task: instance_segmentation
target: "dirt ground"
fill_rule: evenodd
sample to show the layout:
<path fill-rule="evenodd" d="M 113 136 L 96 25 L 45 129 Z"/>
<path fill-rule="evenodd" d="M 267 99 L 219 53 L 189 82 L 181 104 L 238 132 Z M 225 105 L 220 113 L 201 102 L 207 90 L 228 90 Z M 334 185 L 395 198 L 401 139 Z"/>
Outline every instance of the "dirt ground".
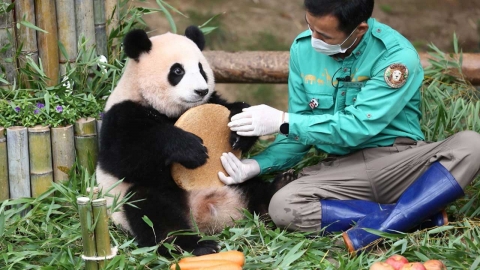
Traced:
<path fill-rule="evenodd" d="M 186 26 L 191 24 L 200 25 L 213 16 L 219 15 L 208 24 L 219 28 L 207 36 L 207 50 L 241 51 L 246 50 L 288 50 L 291 43 L 298 34 L 305 30 L 303 0 L 165 0 L 189 18 L 173 13 L 173 18 L 178 28 L 178 33 L 182 33 Z M 425 51 L 429 49 L 428 44 L 433 43 L 443 51 L 448 52 L 453 50 L 452 42 L 454 32 L 458 36 L 460 48 L 465 52 L 480 52 L 480 0 L 376 0 L 373 16 L 378 20 L 389 25 L 407 37 L 419 51 Z M 264 103 L 282 109 L 287 110 L 287 85 L 253 85 L 249 84 L 233 85 L 217 84 L 217 91 L 230 100 L 241 100 L 254 104 Z M 165 17 L 159 13 L 144 16 L 150 31 L 150 35 L 160 34 L 171 30 Z M 158 8 L 155 0 L 147 0 L 142 6 Z"/>

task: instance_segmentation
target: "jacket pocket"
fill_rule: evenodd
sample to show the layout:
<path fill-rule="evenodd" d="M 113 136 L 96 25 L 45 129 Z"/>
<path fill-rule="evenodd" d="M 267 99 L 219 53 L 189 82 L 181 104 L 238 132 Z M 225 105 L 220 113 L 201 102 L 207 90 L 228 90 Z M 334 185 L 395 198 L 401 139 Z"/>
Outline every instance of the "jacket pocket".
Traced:
<path fill-rule="evenodd" d="M 334 104 L 333 97 L 332 95 L 318 95 L 317 97 L 318 105 L 317 109 L 320 109 L 325 110 L 330 109 L 333 105 Z"/>
<path fill-rule="evenodd" d="M 360 89 L 358 88 L 348 88 L 346 92 L 345 103 L 346 106 L 354 105 L 356 101 L 358 93 L 360 92 Z"/>

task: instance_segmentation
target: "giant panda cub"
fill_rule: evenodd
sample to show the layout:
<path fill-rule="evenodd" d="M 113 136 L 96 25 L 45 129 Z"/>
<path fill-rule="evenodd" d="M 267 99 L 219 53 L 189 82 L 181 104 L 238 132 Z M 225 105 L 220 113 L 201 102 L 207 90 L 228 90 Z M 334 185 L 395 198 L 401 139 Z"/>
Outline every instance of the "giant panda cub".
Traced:
<path fill-rule="evenodd" d="M 232 220 L 243 218 L 241 208 L 260 214 L 267 214 L 268 205 L 273 193 L 289 182 L 286 177 L 279 177 L 270 184 L 259 179 L 252 179 L 242 184 L 188 192 L 179 188 L 172 178 L 170 169 L 171 163 L 179 163 L 188 168 L 195 168 L 205 164 L 208 157 L 208 151 L 199 137 L 174 126 L 177 119 L 188 109 L 206 103 L 221 104 L 230 110 L 230 117 L 249 105 L 242 102 L 228 103 L 215 92 L 213 72 L 201 51 L 204 47 L 205 41 L 203 34 L 197 27 L 191 26 L 185 30 L 185 36 L 169 33 L 149 38 L 143 30 L 134 30 L 127 34 L 124 40 L 123 47 L 128 58 L 123 75 L 107 101 L 102 126 L 100 150 L 96 173 L 100 188 L 105 191 L 122 178 L 121 183 L 108 193 L 120 199 L 129 194 L 133 194 L 130 200 L 131 204 L 125 204 L 119 212 L 112 213 L 113 222 L 133 235 L 140 246 L 152 246 L 164 241 L 173 242 L 180 251 L 184 250 L 199 255 L 218 252 L 219 247 L 216 241 L 201 241 L 198 235 L 182 235 L 171 239 L 168 234 L 175 231 L 184 230 L 194 232 L 197 228 L 204 233 L 217 233 L 225 227 L 232 224 Z M 258 138 L 254 137 L 241 137 L 232 131 L 230 141 L 234 148 L 246 152 Z M 145 215 L 153 222 L 153 230 L 143 220 Z M 158 251 L 163 255 L 168 255 L 166 250 L 161 247 Z M 111 204 L 112 198 L 107 198 Z"/>

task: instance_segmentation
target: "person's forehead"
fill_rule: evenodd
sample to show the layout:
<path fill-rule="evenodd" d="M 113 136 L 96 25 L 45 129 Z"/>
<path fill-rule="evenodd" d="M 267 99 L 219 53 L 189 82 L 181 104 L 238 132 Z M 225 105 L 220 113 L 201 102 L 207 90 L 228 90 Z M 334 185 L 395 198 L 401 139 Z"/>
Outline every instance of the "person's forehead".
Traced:
<path fill-rule="evenodd" d="M 307 23 L 317 31 L 328 33 L 334 33 L 339 32 L 338 26 L 339 22 L 337 18 L 333 15 L 318 16 L 314 16 L 308 12 L 306 12 L 306 19 Z"/>

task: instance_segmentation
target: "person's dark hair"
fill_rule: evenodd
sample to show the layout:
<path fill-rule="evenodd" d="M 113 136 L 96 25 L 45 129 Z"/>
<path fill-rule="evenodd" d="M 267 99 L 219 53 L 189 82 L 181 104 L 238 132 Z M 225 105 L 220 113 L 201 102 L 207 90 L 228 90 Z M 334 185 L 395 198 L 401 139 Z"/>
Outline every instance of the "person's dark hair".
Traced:
<path fill-rule="evenodd" d="M 305 0 L 304 5 L 307 11 L 315 17 L 321 17 L 327 15 L 334 15 L 339 21 L 339 30 L 349 35 L 361 22 L 365 21 L 372 16 L 374 5 L 374 0 Z"/>

